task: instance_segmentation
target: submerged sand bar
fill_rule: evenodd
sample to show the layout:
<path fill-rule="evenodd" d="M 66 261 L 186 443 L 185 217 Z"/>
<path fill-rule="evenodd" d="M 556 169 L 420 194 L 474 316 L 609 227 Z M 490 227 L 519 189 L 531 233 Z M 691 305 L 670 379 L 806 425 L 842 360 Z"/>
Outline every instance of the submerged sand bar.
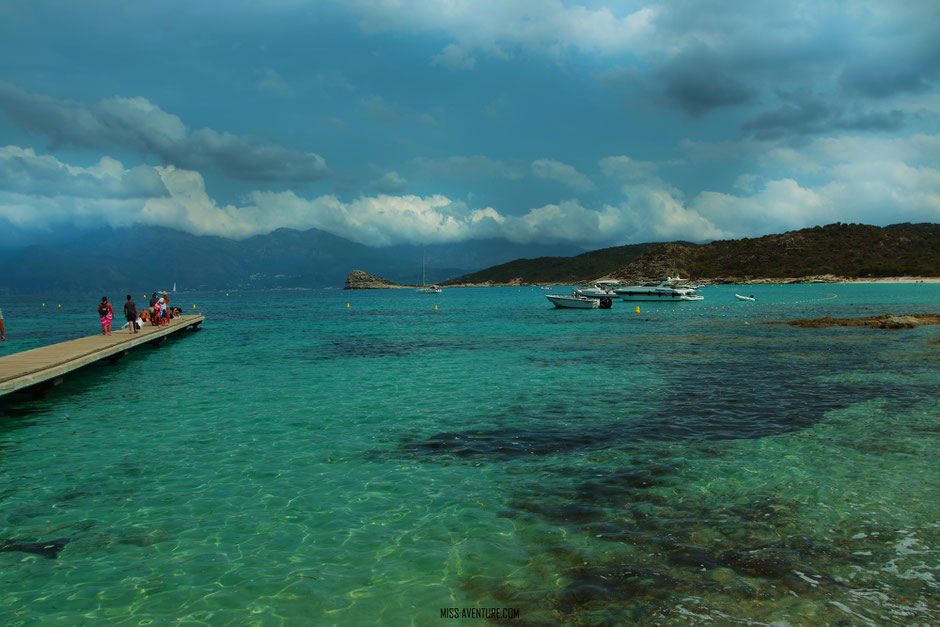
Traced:
<path fill-rule="evenodd" d="M 201 315 L 186 315 L 171 319 L 169 324 L 157 327 L 146 325 L 136 334 L 131 334 L 126 329 L 113 331 L 111 337 L 98 334 L 13 354 L 0 358 L 0 396 L 30 387 L 43 385 L 49 387 L 59 384 L 63 375 L 80 368 L 104 359 L 116 360 L 125 355 L 133 348 L 146 344 L 163 341 L 168 336 L 186 329 L 194 329 L 206 319 Z"/>

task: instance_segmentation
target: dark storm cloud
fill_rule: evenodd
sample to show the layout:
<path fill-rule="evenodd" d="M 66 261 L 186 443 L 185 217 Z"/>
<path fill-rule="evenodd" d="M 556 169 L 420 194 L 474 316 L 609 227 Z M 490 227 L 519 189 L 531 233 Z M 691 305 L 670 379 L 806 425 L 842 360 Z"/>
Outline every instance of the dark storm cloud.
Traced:
<path fill-rule="evenodd" d="M 779 108 L 762 113 L 742 125 L 742 131 L 757 139 L 770 140 L 793 136 L 819 135 L 843 130 L 868 131 L 891 131 L 899 129 L 905 118 L 904 114 L 897 110 L 885 112 L 857 111 L 847 111 L 840 107 L 805 93 L 794 94 L 778 91 L 778 96 L 783 103 Z"/>
<path fill-rule="evenodd" d="M 902 57 L 896 54 L 887 53 L 852 62 L 847 65 L 840 77 L 840 83 L 847 93 L 874 98 L 886 98 L 899 93 L 923 93 L 933 89 L 940 74 L 940 30 L 925 49 Z"/>
<path fill-rule="evenodd" d="M 301 152 L 256 138 L 215 131 L 207 128 L 190 131 L 177 116 L 167 113 L 143 98 L 110 98 L 91 105 L 57 99 L 25 91 L 0 80 L 0 111 L 12 122 L 25 130 L 41 133 L 51 138 L 53 148 L 68 145 L 92 149 L 129 149 L 144 155 L 154 155 L 167 164 L 194 170 L 216 169 L 229 178 L 248 181 L 315 181 L 329 176 L 330 171 L 320 155 Z"/>
<path fill-rule="evenodd" d="M 763 3 L 704 0 L 700 2 L 665 2 L 659 9 L 654 23 L 668 53 L 652 57 L 647 94 L 655 90 L 657 101 L 695 118 L 715 109 L 752 104 L 760 100 L 767 102 L 774 90 L 826 92 L 832 107 L 866 111 L 873 99 L 885 99 L 899 94 L 927 92 L 936 88 L 940 75 L 940 3 L 912 1 L 895 8 L 885 3 L 854 3 L 852 10 L 830 3 Z M 896 128 L 901 114 L 867 113 L 852 116 L 834 111 L 827 115 L 808 101 L 797 105 L 784 102 L 779 110 L 769 112 L 764 119 L 753 121 L 758 127 L 772 122 L 771 118 L 794 118 L 782 125 L 816 131 L 817 125 L 796 121 L 829 120 L 829 128 Z"/>
<path fill-rule="evenodd" d="M 698 117 L 720 107 L 734 106 L 747 104 L 755 98 L 755 92 L 721 67 L 726 64 L 702 51 L 690 51 L 671 60 L 657 69 L 653 75 L 655 84 L 663 86 L 657 100 L 667 105 L 677 107 L 691 117 Z"/>

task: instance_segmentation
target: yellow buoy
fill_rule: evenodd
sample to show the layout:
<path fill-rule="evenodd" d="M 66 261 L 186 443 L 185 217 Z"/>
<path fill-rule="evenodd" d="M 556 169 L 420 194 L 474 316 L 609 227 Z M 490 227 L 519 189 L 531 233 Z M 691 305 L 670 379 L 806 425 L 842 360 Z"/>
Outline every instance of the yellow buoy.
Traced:
<path fill-rule="evenodd" d="M 58 307 L 61 308 L 61 304 L 58 304 Z"/>
<path fill-rule="evenodd" d="M 435 312 L 436 311 L 438 310 L 438 306 L 436 304 L 434 307 Z"/>
<path fill-rule="evenodd" d="M 349 308 L 350 306 L 350 304 L 348 303 L 346 303 L 346 308 Z"/>
<path fill-rule="evenodd" d="M 635 310 L 635 313 L 638 314 L 640 313 L 640 308 L 638 305 Z"/>
<path fill-rule="evenodd" d="M 193 304 L 193 308 L 195 309 L 196 308 L 195 304 Z"/>
<path fill-rule="evenodd" d="M 42 307 L 45 307 L 45 303 L 42 303 Z"/>

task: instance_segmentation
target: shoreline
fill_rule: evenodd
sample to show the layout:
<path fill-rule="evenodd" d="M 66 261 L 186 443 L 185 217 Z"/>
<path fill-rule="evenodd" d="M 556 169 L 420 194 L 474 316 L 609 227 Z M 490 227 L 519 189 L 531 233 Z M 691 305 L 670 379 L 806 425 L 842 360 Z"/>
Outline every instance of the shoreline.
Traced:
<path fill-rule="evenodd" d="M 930 283 L 940 283 L 940 277 L 919 277 L 904 276 L 900 277 L 875 278 L 857 279 L 849 279 L 844 282 L 852 283 Z"/>
<path fill-rule="evenodd" d="M 705 285 L 772 285 L 795 284 L 847 284 L 851 283 L 868 284 L 936 284 L 940 283 L 940 277 L 901 276 L 897 277 L 867 277 L 863 278 L 847 277 L 839 277 L 832 275 L 823 276 L 768 278 L 721 277 L 706 279 L 689 278 L 689 282 Z M 512 281 L 504 282 L 467 283 L 455 284 L 440 284 L 441 288 L 484 287 L 502 287 L 565 286 L 587 284 L 595 281 L 575 282 L 571 283 L 559 282 L 535 282 Z M 647 279 L 636 279 L 637 284 L 647 282 Z M 627 285 L 635 283 L 622 279 L 622 284 Z"/>

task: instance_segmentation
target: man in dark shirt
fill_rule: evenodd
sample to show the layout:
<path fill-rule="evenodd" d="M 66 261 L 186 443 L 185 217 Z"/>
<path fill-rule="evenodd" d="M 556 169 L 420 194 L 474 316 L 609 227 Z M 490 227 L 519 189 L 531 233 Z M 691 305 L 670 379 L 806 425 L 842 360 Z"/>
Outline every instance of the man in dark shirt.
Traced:
<path fill-rule="evenodd" d="M 127 300 L 124 305 L 124 313 L 127 320 L 130 332 L 134 333 L 138 333 L 137 324 L 138 312 L 135 303 L 133 302 L 130 294 L 127 295 Z"/>
<path fill-rule="evenodd" d="M 153 292 L 152 296 L 149 302 L 149 306 L 148 311 L 150 320 L 153 325 L 157 325 L 157 321 L 155 316 L 156 310 L 156 305 L 158 301 L 157 293 Z"/>

